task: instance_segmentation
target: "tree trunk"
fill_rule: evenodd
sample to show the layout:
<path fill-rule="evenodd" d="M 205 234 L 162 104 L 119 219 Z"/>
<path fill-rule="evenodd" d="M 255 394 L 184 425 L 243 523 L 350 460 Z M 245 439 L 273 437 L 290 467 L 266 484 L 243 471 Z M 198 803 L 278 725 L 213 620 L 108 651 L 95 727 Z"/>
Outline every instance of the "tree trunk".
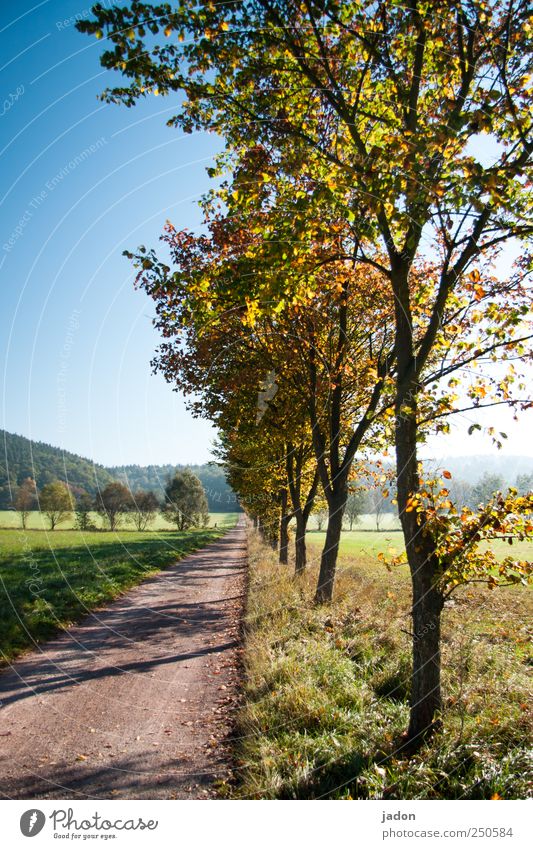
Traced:
<path fill-rule="evenodd" d="M 278 551 L 280 539 L 280 521 L 278 516 L 277 519 L 273 519 L 269 518 L 266 529 L 267 539 L 270 546 L 274 551 Z"/>
<path fill-rule="evenodd" d="M 298 575 L 303 573 L 306 568 L 306 530 L 307 520 L 300 509 L 296 514 L 296 526 L 295 549 L 295 573 Z"/>
<path fill-rule="evenodd" d="M 289 550 L 289 535 L 288 530 L 291 517 L 288 512 L 288 493 L 286 489 L 282 489 L 280 496 L 281 517 L 280 520 L 280 537 L 279 562 L 284 565 L 288 564 Z"/>
<path fill-rule="evenodd" d="M 412 578 L 413 596 L 412 616 L 413 620 L 413 647 L 412 652 L 413 664 L 411 690 L 411 705 L 408 735 L 409 744 L 415 749 L 436 729 L 436 715 L 442 708 L 440 682 L 441 674 L 440 651 L 440 623 L 443 600 L 441 593 L 429 584 L 424 571 L 424 564 L 420 563 Z"/>
<path fill-rule="evenodd" d="M 408 499 L 420 490 L 420 481 L 417 456 L 417 430 L 416 389 L 412 389 L 407 406 L 397 405 L 396 446 L 398 505 L 412 582 L 412 610 L 413 630 L 411 704 L 408 742 L 409 748 L 416 749 L 436 728 L 436 714 L 441 710 L 440 619 L 443 603 L 442 595 L 435 585 L 439 565 L 436 557 L 434 540 L 424 526 L 424 517 L 411 507 Z"/>
<path fill-rule="evenodd" d="M 316 603 L 326 603 L 332 600 L 337 558 L 342 528 L 343 517 L 347 496 L 347 488 L 345 483 L 340 483 L 328 499 L 328 522 L 324 547 L 322 552 L 318 583 L 315 598 Z"/>

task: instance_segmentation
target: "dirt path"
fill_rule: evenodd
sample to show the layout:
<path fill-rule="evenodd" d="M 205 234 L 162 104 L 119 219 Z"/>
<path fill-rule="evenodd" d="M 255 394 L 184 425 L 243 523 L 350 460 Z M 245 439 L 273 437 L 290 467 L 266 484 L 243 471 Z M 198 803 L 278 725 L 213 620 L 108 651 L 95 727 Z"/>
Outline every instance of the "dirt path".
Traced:
<path fill-rule="evenodd" d="M 0 676 L 0 798 L 201 798 L 213 793 L 213 782 L 228 773 L 228 746 L 223 742 L 230 728 L 238 681 L 239 628 L 245 572 L 245 536 L 242 524 L 208 547 L 189 556 L 130 591 L 108 607 L 93 614 L 55 640 L 26 655 Z"/>

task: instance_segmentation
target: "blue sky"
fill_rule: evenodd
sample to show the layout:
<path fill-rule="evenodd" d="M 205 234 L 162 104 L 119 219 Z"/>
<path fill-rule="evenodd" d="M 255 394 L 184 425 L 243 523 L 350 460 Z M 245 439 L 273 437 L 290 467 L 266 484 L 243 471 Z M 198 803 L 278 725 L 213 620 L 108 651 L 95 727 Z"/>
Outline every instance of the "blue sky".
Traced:
<path fill-rule="evenodd" d="M 105 105 L 96 98 L 107 82 L 97 59 L 103 43 L 79 34 L 69 19 L 91 6 L 78 2 L 3 2 L 0 28 L 2 89 L 0 150 L 2 163 L 0 264 L 1 270 L 2 418 L 4 428 L 61 446 L 109 464 L 127 462 L 201 462 L 207 460 L 214 432 L 206 422 L 194 420 L 186 413 L 183 402 L 162 379 L 151 375 L 149 363 L 158 339 L 151 325 L 152 306 L 144 294 L 134 291 L 132 268 L 121 252 L 142 243 L 155 244 L 168 217 L 180 228 L 199 224 L 198 197 L 209 183 L 204 170 L 220 142 L 207 134 L 187 136 L 164 126 L 172 111 L 170 100 L 157 97 L 131 110 Z"/>
<path fill-rule="evenodd" d="M 152 307 L 145 295 L 133 289 L 133 270 L 121 251 L 142 244 L 155 245 L 167 217 L 178 227 L 196 227 L 200 219 L 197 200 L 209 184 L 205 170 L 221 141 L 207 134 L 185 135 L 164 125 L 173 111 L 172 100 L 154 97 L 132 109 L 102 104 L 96 97 L 108 80 L 119 81 L 101 70 L 98 59 L 103 43 L 76 32 L 74 17 L 89 10 L 90 3 L 49 0 L 38 3 L 2 0 L 0 28 L 2 95 L 0 110 L 2 177 L 0 203 L 0 334 L 2 373 L 2 427 L 37 440 L 47 441 L 107 464 L 207 461 L 214 432 L 207 422 L 195 420 L 187 413 L 182 399 L 158 376 L 152 376 L 149 363 L 159 338 L 151 325 Z M 464 440 L 470 418 L 460 421 L 451 438 L 432 443 L 431 452 L 438 455 L 491 451 L 488 439 Z M 500 411 L 495 422 L 512 437 L 506 452 L 532 454 L 526 421 L 513 427 L 509 413 Z"/>

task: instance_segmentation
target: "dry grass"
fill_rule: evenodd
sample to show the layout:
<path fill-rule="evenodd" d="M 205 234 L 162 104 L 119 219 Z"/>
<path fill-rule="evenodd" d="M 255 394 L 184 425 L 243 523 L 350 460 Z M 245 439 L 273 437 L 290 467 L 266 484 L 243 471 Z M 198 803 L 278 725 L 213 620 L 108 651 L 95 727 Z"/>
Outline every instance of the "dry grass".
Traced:
<path fill-rule="evenodd" d="M 238 767 L 233 795 L 243 798 L 489 798 L 496 793 L 503 798 L 522 798 L 529 794 L 531 769 L 528 753 L 532 727 L 528 708 L 530 656 L 526 623 L 531 612 L 531 595 L 521 587 L 495 591 L 462 588 L 447 606 L 443 618 L 443 684 L 445 703 L 443 730 L 415 757 L 407 759 L 397 749 L 408 718 L 410 653 L 409 580 L 405 569 L 389 573 L 371 556 L 340 555 L 335 603 L 327 608 L 317 608 L 311 603 L 317 574 L 315 565 L 302 580 L 294 581 L 291 567 L 279 567 L 274 556 L 252 532 L 249 545 L 251 573 L 246 622 L 246 703 L 241 714 L 237 747 Z"/>

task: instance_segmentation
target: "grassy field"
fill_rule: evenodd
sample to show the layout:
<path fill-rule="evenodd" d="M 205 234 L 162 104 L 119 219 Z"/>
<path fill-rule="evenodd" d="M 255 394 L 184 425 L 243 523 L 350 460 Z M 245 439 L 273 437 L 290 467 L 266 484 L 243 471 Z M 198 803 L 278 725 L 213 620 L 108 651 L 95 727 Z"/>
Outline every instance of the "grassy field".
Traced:
<path fill-rule="evenodd" d="M 198 529 L 182 532 L 142 532 L 122 531 L 111 533 L 57 530 L 52 533 L 35 530 L 0 530 L 0 664 L 9 660 L 25 649 L 52 636 L 57 630 L 79 619 L 90 610 L 109 601 L 150 574 L 169 565 L 186 554 L 209 543 L 235 522 L 236 515 L 225 514 L 224 523 L 216 513 L 218 528 Z"/>
<path fill-rule="evenodd" d="M 237 513 L 224 513 L 210 513 L 210 527 L 230 527 L 236 522 Z M 14 511 L 0 511 L 0 529 L 14 529 L 22 527 L 19 514 Z M 49 524 L 45 516 L 38 511 L 34 511 L 28 516 L 27 527 L 31 530 L 45 530 L 49 528 Z M 171 530 L 173 526 L 166 521 L 159 513 L 148 530 Z M 74 516 L 58 526 L 58 530 L 74 530 Z M 91 513 L 90 517 L 95 526 L 100 529 L 104 526 L 102 519 L 97 513 Z M 130 519 L 121 523 L 121 531 L 136 531 L 131 519 Z"/>
<path fill-rule="evenodd" d="M 397 515 L 393 513 L 384 513 L 380 518 L 379 522 L 381 530 L 400 530 L 400 523 Z M 358 521 L 354 525 L 354 530 L 366 530 L 376 531 L 376 520 L 374 514 L 362 514 L 358 517 Z M 309 530 L 317 530 L 317 519 L 316 515 L 312 514 L 309 520 Z M 348 528 L 348 520 L 346 519 L 345 524 Z M 325 521 L 322 526 L 325 528 Z"/>
<path fill-rule="evenodd" d="M 342 531 L 340 551 L 344 555 L 356 557 L 358 562 L 375 562 L 376 555 L 380 552 L 392 555 L 399 554 L 404 551 L 403 536 L 399 531 L 367 531 L 360 529 L 352 531 Z M 533 560 L 533 542 L 521 542 L 515 541 L 511 549 L 506 541 L 495 540 L 489 544 L 496 554 L 502 558 L 511 554 L 517 559 Z M 325 540 L 325 531 L 310 530 L 307 536 L 311 556 L 316 560 L 319 556 Z"/>
<path fill-rule="evenodd" d="M 391 539 L 399 547 L 399 535 L 343 535 L 334 604 L 318 609 L 312 603 L 322 536 L 316 532 L 308 535 L 312 564 L 300 582 L 293 579 L 292 566 L 282 568 L 253 532 L 250 541 L 251 574 L 246 619 L 246 696 L 238 727 L 236 781 L 226 792 L 236 798 L 451 799 L 524 798 L 532 792 L 531 737 L 533 725 L 529 707 L 531 656 L 530 632 L 532 593 L 521 587 L 493 590 L 471 586 L 458 589 L 443 612 L 443 690 L 445 709 L 442 730 L 415 756 L 408 758 L 399 749 L 408 720 L 410 677 L 410 589 L 407 568 L 387 571 L 374 556 Z"/>

